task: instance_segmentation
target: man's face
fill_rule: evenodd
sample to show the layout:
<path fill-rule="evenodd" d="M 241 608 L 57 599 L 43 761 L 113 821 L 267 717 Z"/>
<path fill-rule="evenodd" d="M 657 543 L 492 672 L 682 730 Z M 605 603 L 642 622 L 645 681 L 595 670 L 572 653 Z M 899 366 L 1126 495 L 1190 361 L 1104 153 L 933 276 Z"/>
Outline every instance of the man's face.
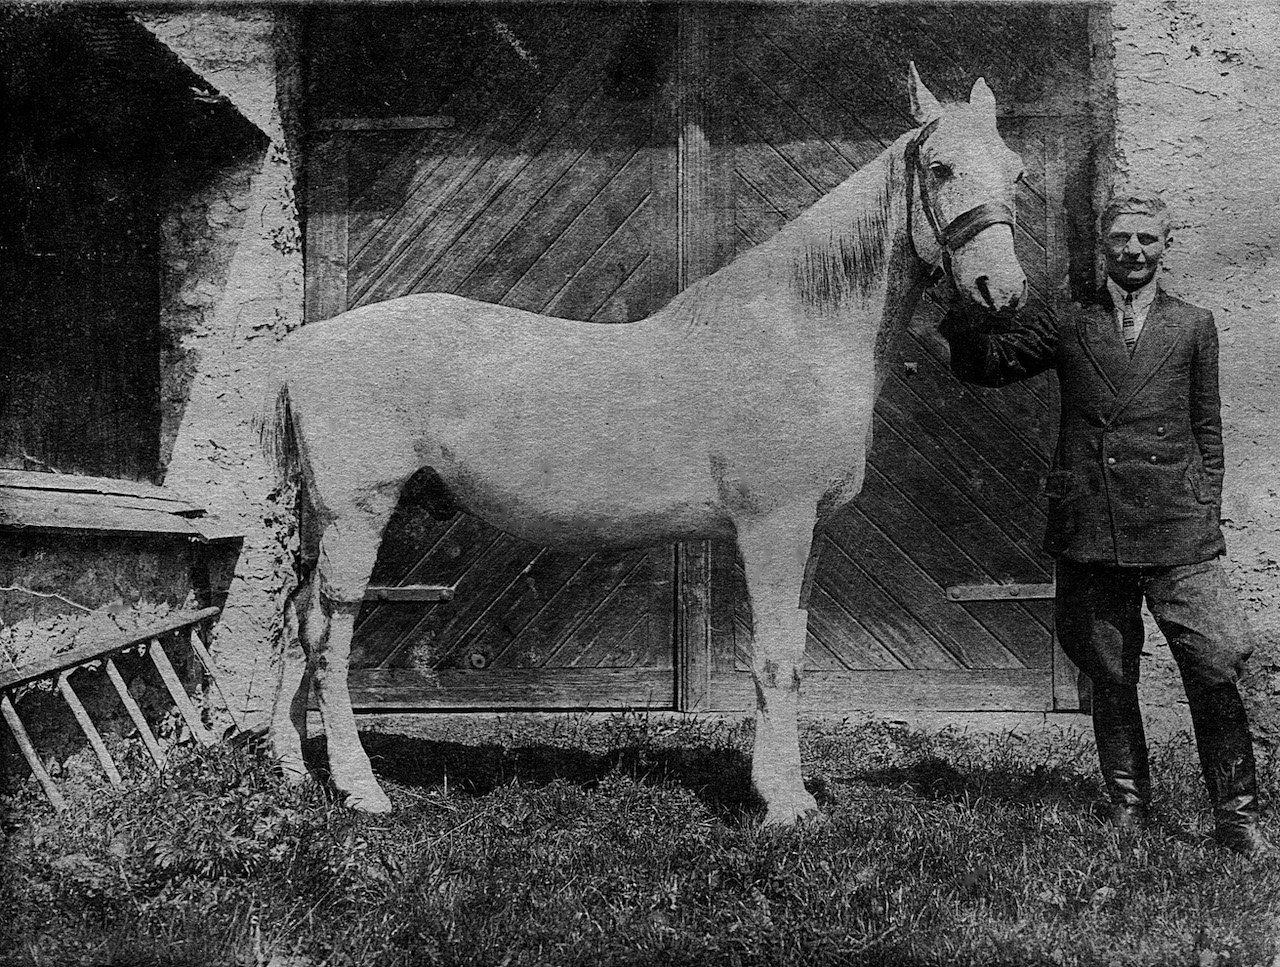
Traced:
<path fill-rule="evenodd" d="M 1132 290 L 1142 287 L 1154 277 L 1168 242 L 1168 236 L 1159 219 L 1149 215 L 1125 213 L 1116 217 L 1106 229 L 1102 242 L 1109 277 L 1124 289 Z"/>

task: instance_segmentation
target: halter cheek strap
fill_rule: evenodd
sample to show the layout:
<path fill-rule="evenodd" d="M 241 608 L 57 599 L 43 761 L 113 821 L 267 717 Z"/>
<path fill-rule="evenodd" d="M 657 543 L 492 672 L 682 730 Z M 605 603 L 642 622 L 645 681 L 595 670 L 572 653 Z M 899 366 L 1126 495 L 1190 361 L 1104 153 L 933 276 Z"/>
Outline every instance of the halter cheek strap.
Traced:
<path fill-rule="evenodd" d="M 914 181 L 919 177 L 921 209 L 932 231 L 942 254 L 942 270 L 954 281 L 950 256 L 987 228 L 999 224 L 1016 225 L 1016 213 L 1004 202 L 988 201 L 964 212 L 945 226 L 941 226 L 929 192 L 927 175 L 920 158 L 921 146 L 937 128 L 940 118 L 934 118 L 921 128 L 920 132 L 909 142 L 905 152 L 908 229 L 909 244 L 913 255 L 922 262 L 914 241 Z"/>

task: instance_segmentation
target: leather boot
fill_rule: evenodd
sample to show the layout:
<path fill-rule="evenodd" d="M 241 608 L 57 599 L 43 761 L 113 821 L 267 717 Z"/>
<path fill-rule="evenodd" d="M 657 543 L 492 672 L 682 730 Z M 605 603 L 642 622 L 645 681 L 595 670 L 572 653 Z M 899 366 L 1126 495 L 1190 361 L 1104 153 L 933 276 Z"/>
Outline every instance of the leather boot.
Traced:
<path fill-rule="evenodd" d="M 1255 763 L 1251 735 L 1246 712 L 1235 684 L 1228 683 L 1209 686 L 1189 687 L 1187 691 L 1202 769 L 1214 813 L 1215 825 L 1214 839 L 1222 846 L 1235 852 L 1250 856 L 1275 855 L 1276 849 L 1258 827 L 1259 809 Z"/>
<path fill-rule="evenodd" d="M 1098 751 L 1102 775 L 1110 803 L 1108 819 L 1111 824 L 1122 829 L 1140 828 L 1148 823 L 1151 790 L 1147 747 L 1136 687 L 1094 681 L 1093 686 L 1092 707 L 1095 741 Z"/>

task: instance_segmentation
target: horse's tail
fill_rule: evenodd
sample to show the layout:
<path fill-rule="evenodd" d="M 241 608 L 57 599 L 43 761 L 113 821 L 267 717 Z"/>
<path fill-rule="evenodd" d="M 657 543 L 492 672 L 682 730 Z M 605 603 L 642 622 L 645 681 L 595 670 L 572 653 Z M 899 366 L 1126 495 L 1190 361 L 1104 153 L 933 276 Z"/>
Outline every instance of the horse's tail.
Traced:
<path fill-rule="evenodd" d="M 288 385 L 282 378 L 270 383 L 261 408 L 254 420 L 262 453 L 276 468 L 279 482 L 298 482 L 302 469 L 302 459 L 292 409 Z"/>

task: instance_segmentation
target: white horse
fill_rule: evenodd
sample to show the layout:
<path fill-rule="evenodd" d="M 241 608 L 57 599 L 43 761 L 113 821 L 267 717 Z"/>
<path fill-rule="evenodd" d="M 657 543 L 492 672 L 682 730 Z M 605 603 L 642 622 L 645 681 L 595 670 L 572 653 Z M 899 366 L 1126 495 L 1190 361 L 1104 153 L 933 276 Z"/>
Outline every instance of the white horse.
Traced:
<path fill-rule="evenodd" d="M 983 79 L 974 83 L 968 103 L 941 106 L 910 66 L 910 107 L 919 125 L 769 240 L 689 288 L 647 319 L 617 326 L 574 322 L 440 293 L 407 296 L 360 308 L 298 331 L 283 341 L 274 417 L 263 428 L 264 444 L 301 483 L 304 574 L 286 612 L 287 635 L 299 635 L 317 690 L 333 783 L 351 807 L 376 813 L 391 807 L 359 742 L 346 679 L 353 628 L 388 520 L 408 478 L 429 466 L 458 507 L 511 534 L 538 544 L 582 551 L 647 546 L 697 539 L 736 540 L 744 562 L 755 624 L 753 673 L 757 702 L 752 780 L 772 822 L 787 824 L 817 811 L 801 777 L 797 716 L 807 618 L 802 592 L 814 529 L 860 493 L 875 401 L 894 334 L 904 329 L 930 276 L 945 269 L 961 294 L 994 309 L 1015 307 L 1025 296 L 1025 278 L 1013 252 L 1014 194 L 1022 163 L 997 134 L 995 98 Z M 299 745 L 307 692 L 302 661 L 285 662 L 269 739 L 287 775 L 306 776 Z"/>

